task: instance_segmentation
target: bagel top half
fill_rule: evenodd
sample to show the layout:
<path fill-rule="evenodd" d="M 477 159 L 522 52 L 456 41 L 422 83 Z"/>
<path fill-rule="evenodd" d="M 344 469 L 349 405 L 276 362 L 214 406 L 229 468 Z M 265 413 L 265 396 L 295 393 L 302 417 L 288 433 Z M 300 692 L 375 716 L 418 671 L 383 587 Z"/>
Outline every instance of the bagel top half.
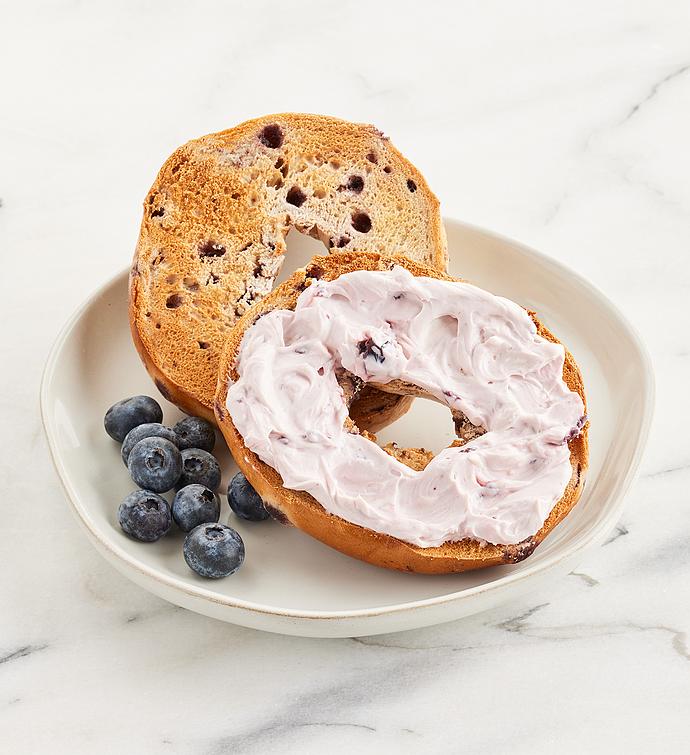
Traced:
<path fill-rule="evenodd" d="M 142 225 L 130 276 L 129 315 L 133 340 L 144 363 L 162 394 L 187 412 L 215 421 L 212 409 L 221 350 L 232 326 L 243 313 L 270 292 L 286 251 L 286 234 L 291 227 L 322 240 L 330 252 L 364 251 L 401 254 L 444 271 L 448 259 L 438 201 L 419 173 L 375 127 L 317 115 L 279 114 L 248 121 L 232 129 L 193 140 L 178 149 L 163 165 L 145 201 Z M 383 397 L 380 403 L 369 401 L 369 411 L 376 412 L 381 405 L 391 408 L 391 399 Z"/>
<path fill-rule="evenodd" d="M 215 407 L 218 424 L 238 465 L 275 517 L 295 526 L 328 545 L 348 555 L 378 566 L 420 573 L 449 573 L 518 562 L 530 555 L 551 530 L 569 513 L 580 497 L 588 464 L 588 424 L 584 425 L 580 434 L 568 441 L 572 473 L 563 494 L 553 507 L 541 529 L 532 536 L 517 544 L 489 544 L 468 538 L 434 547 L 421 547 L 353 523 L 328 512 L 307 492 L 283 488 L 280 474 L 249 449 L 233 423 L 227 408 L 228 386 L 240 378 L 235 367 L 244 334 L 262 315 L 276 309 L 294 309 L 299 295 L 317 279 L 329 281 L 356 270 L 386 271 L 400 265 L 416 276 L 455 280 L 445 274 L 402 257 L 374 254 L 345 254 L 327 257 L 315 257 L 305 269 L 299 270 L 241 318 L 229 336 L 221 359 Z M 433 455 L 423 449 L 405 449 L 389 445 L 383 449 L 414 470 L 423 469 Z M 562 378 L 570 390 L 578 393 L 586 407 L 584 388 L 579 368 L 566 348 Z M 554 343 L 559 340 L 530 312 L 540 336 Z M 460 424 L 458 444 L 471 437 L 471 427 Z M 425 395 L 413 386 L 402 385 L 394 389 L 417 395 Z M 345 421 L 349 432 L 358 432 L 356 425 L 349 419 Z"/>

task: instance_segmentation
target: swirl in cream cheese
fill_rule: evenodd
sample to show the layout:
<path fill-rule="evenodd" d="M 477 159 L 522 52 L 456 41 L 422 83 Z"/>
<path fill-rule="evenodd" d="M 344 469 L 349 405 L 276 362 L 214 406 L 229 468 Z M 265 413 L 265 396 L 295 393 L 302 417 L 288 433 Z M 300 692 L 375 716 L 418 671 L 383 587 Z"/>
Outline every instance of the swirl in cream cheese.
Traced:
<path fill-rule="evenodd" d="M 470 537 L 496 544 L 515 544 L 536 533 L 564 492 L 572 473 L 567 441 L 579 433 L 585 419 L 582 399 L 563 382 L 564 348 L 541 337 L 528 313 L 515 303 L 466 283 L 416 277 L 399 266 L 390 271 L 355 271 L 330 282 L 317 281 L 300 295 L 294 311 L 276 310 L 267 313 L 245 332 L 237 359 L 238 380 L 228 388 L 227 409 L 246 446 L 280 474 L 285 488 L 309 492 L 327 511 L 353 523 L 425 548 Z M 344 428 L 348 412 L 336 375 L 343 368 L 369 383 L 384 384 L 397 379 L 417 386 L 487 431 L 464 446 L 445 448 L 422 472 L 410 469 L 369 440 Z"/>

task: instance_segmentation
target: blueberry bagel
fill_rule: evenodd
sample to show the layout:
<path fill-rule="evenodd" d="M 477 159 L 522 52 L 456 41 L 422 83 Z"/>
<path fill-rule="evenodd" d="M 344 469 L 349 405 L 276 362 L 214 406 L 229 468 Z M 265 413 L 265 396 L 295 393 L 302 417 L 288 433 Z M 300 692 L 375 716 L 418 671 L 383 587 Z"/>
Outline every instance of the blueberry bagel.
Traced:
<path fill-rule="evenodd" d="M 129 314 L 133 339 L 142 360 L 162 394 L 186 412 L 214 421 L 213 402 L 221 348 L 237 319 L 270 292 L 286 255 L 286 235 L 291 227 L 321 240 L 332 254 L 355 250 L 401 254 L 444 271 L 448 259 L 438 201 L 421 175 L 375 127 L 317 115 L 283 114 L 254 119 L 229 130 L 195 139 L 176 150 L 161 169 L 145 201 L 143 220 L 131 273 Z M 406 411 L 412 399 L 366 389 L 354 411 L 361 425 L 375 431 Z"/>
<path fill-rule="evenodd" d="M 517 562 L 530 555 L 547 534 L 569 513 L 581 494 L 588 457 L 585 396 L 579 369 L 570 354 L 534 315 L 508 300 L 401 257 L 369 253 L 317 257 L 241 318 L 231 333 L 221 359 L 215 410 L 221 429 L 240 468 L 274 514 L 341 552 L 379 566 L 422 573 L 447 573 Z M 347 411 L 364 384 L 395 395 L 424 396 L 446 405 L 455 420 L 458 439 L 436 456 L 422 449 L 379 448 L 373 436 L 359 428 Z"/>

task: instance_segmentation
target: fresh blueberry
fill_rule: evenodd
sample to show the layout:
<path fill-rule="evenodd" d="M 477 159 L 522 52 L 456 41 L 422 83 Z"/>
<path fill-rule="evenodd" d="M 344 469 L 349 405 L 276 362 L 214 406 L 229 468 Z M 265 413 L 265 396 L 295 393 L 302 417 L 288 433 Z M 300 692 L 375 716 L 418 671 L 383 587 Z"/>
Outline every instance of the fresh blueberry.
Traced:
<path fill-rule="evenodd" d="M 118 519 L 121 527 L 125 533 L 138 540 L 145 542 L 153 542 L 159 539 L 169 531 L 171 524 L 171 512 L 167 502 L 158 494 L 145 490 L 136 490 L 128 495 L 120 505 L 118 511 Z"/>
<path fill-rule="evenodd" d="M 192 448 L 194 449 L 185 449 L 181 452 L 182 462 L 182 473 L 178 483 L 179 488 L 195 483 L 205 486 L 213 491 L 217 491 L 220 484 L 221 476 L 220 466 L 214 457 L 209 453 L 201 449 Z"/>
<path fill-rule="evenodd" d="M 200 449 L 212 452 L 214 447 L 216 438 L 214 429 L 211 424 L 202 419 L 197 417 L 189 416 L 179 421 L 173 428 L 175 432 L 179 437 L 178 445 L 181 450 L 192 448 Z"/>
<path fill-rule="evenodd" d="M 148 437 L 138 442 L 132 449 L 128 458 L 128 470 L 134 482 L 142 488 L 159 493 L 167 491 L 173 488 L 180 478 L 182 467 L 182 460 L 180 452 L 174 444 L 165 438 L 155 437 Z"/>
<path fill-rule="evenodd" d="M 173 430 L 159 423 L 145 423 L 136 427 L 129 431 L 122 444 L 121 453 L 124 464 L 127 465 L 129 455 L 133 447 L 140 441 L 148 437 L 157 437 L 164 438 L 168 440 L 178 447 L 178 437 Z"/>
<path fill-rule="evenodd" d="M 134 427 L 146 423 L 158 423 L 162 421 L 163 413 L 161 408 L 157 401 L 149 396 L 139 395 L 122 400 L 110 407 L 106 413 L 104 420 L 105 431 L 118 442 L 123 442 L 126 436 Z"/>
<path fill-rule="evenodd" d="M 245 548 L 241 537 L 235 530 L 225 524 L 201 524 L 192 530 L 185 538 L 183 550 L 185 560 L 191 569 L 201 576 L 215 579 L 228 576 L 238 570 L 244 561 L 245 553 Z"/>
<path fill-rule="evenodd" d="M 241 518 L 253 521 L 260 521 L 269 518 L 269 514 L 264 506 L 263 501 L 251 485 L 244 474 L 239 472 L 232 479 L 228 487 L 227 496 L 229 504 L 233 512 Z"/>
<path fill-rule="evenodd" d="M 172 517 L 182 531 L 189 532 L 200 524 L 217 522 L 220 514 L 220 505 L 218 497 L 213 491 L 203 485 L 191 484 L 180 489 L 175 495 L 172 505 Z"/>

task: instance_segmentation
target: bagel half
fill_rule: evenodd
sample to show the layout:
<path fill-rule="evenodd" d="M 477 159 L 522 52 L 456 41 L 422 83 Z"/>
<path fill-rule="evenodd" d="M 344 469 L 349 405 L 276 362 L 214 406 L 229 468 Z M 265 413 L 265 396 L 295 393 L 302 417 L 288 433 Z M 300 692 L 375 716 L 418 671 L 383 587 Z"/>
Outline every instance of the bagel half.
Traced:
<path fill-rule="evenodd" d="M 226 403 L 229 383 L 239 377 L 234 367 L 244 332 L 263 314 L 274 309 L 294 309 L 298 296 L 315 279 L 333 280 L 343 274 L 357 270 L 389 270 L 398 264 L 415 275 L 455 281 L 448 275 L 398 256 L 347 253 L 329 257 L 315 257 L 305 269 L 299 270 L 241 318 L 229 336 L 221 358 L 215 408 L 218 424 L 238 465 L 276 518 L 293 525 L 326 544 L 348 555 L 381 567 L 420 573 L 442 573 L 459 572 L 496 565 L 517 563 L 530 555 L 551 530 L 567 515 L 579 499 L 584 483 L 584 473 L 588 465 L 587 424 L 579 436 L 569 442 L 572 475 L 562 497 L 556 504 L 539 532 L 521 543 L 510 545 L 481 544 L 475 540 L 466 539 L 437 547 L 423 548 L 349 522 L 327 512 L 309 493 L 285 489 L 279 474 L 245 446 L 228 413 Z M 566 348 L 563 378 L 570 389 L 578 393 L 587 407 L 579 368 Z M 432 455 L 422 449 L 386 449 L 413 469 L 421 469 Z M 555 343 L 560 343 L 539 321 L 534 313 L 529 312 L 541 336 Z"/>
<path fill-rule="evenodd" d="M 286 235 L 291 227 L 321 240 L 331 252 L 369 251 L 401 254 L 445 271 L 448 257 L 438 201 L 421 175 L 375 127 L 317 115 L 283 114 L 267 116 L 186 143 L 165 162 L 145 201 L 141 230 L 130 275 L 129 314 L 132 336 L 140 356 L 162 395 L 186 412 L 214 421 L 213 406 L 220 354 L 231 329 L 241 315 L 270 292 L 286 253 Z M 376 430 L 406 412 L 412 398 L 393 396 L 367 388 L 353 412 L 362 427 Z"/>

